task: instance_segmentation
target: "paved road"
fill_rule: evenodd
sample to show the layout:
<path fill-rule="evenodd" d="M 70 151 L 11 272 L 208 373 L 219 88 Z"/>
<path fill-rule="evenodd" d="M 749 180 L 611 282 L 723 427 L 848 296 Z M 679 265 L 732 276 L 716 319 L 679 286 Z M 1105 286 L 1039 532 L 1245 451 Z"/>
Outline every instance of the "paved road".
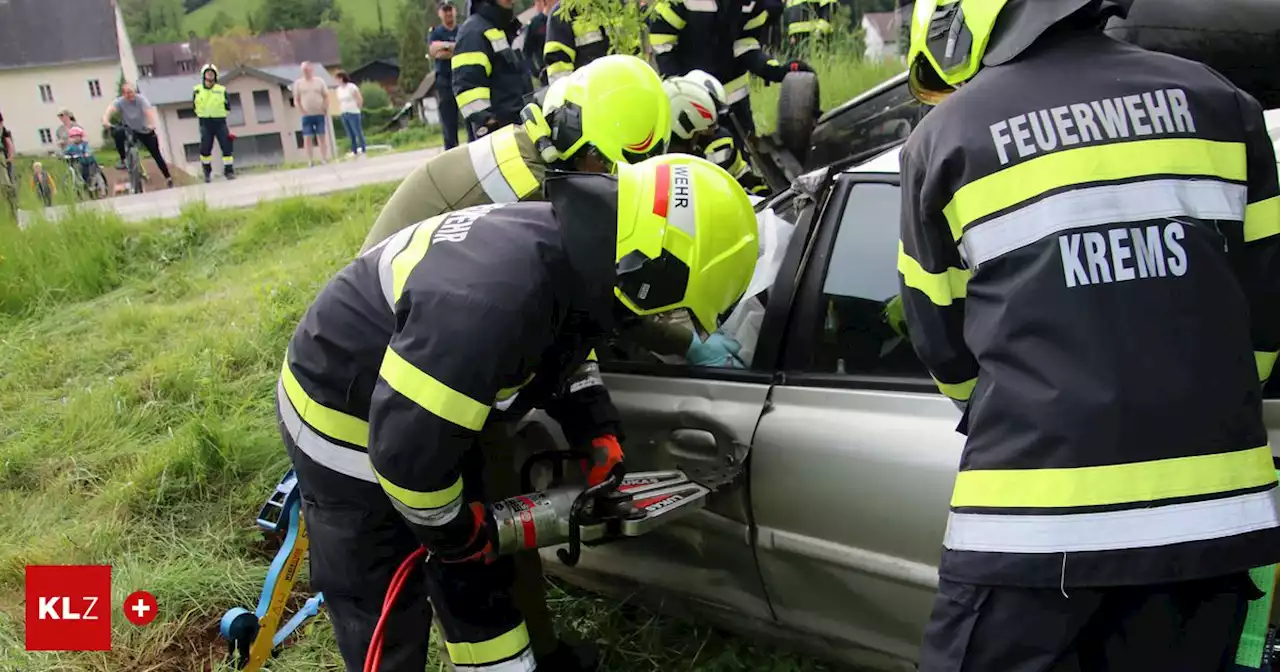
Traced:
<path fill-rule="evenodd" d="M 212 184 L 200 184 L 84 203 L 80 207 L 113 210 L 126 220 L 177 216 L 185 204 L 204 201 L 212 208 L 226 208 L 252 206 L 260 202 L 293 196 L 334 192 L 371 184 L 399 181 L 428 158 L 440 152 L 439 147 L 345 161 L 309 168 L 245 175 L 233 181 L 225 181 L 216 176 Z M 56 219 L 67 213 L 66 205 L 44 210 L 48 219 Z M 23 225 L 30 220 L 32 213 L 24 211 L 19 214 Z"/>

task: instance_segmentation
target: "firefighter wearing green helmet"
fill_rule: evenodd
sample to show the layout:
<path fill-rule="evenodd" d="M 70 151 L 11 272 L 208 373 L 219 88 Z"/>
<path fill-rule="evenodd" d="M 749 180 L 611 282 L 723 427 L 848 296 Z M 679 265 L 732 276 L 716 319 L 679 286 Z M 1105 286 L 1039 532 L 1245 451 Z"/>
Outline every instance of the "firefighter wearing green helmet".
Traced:
<path fill-rule="evenodd" d="M 581 409 L 559 396 L 566 380 L 624 318 L 683 311 L 700 334 L 715 332 L 719 317 L 740 299 L 753 273 L 758 251 L 757 223 L 747 195 L 724 170 L 696 156 L 664 155 L 634 165 L 618 164 L 618 174 L 558 173 L 546 179 L 546 201 L 481 205 L 432 217 L 398 232 L 348 264 L 320 292 L 290 339 L 276 392 L 280 429 L 303 493 L 312 585 L 323 592 L 347 670 L 360 670 L 388 588 L 400 562 L 421 545 L 429 549 L 425 583 L 407 582 L 385 624 L 381 671 L 422 672 L 427 662 L 431 609 L 438 611 L 447 652 L 456 668 L 484 672 L 581 669 L 542 659 L 533 651 L 524 615 L 512 599 L 513 557 L 494 557 L 487 489 L 481 474 L 487 453 L 476 445 L 490 425 L 543 407 L 566 429 L 580 424 Z M 588 484 L 625 472 L 620 450 L 597 453 L 587 472 Z M 504 396 L 514 402 L 503 411 L 494 407 Z"/>
<path fill-rule="evenodd" d="M 921 672 L 1089 670 L 1229 671 L 1250 601 L 1261 595 L 1247 572 L 1280 561 L 1280 524 L 1273 457 L 1262 415 L 1262 390 L 1280 350 L 1280 192 L 1274 155 L 1258 101 L 1203 64 L 1116 41 L 1101 31 L 1109 17 L 1126 15 L 1130 0 L 916 0 L 908 55 L 909 87 L 918 99 L 936 107 L 913 132 L 902 152 L 901 297 L 910 341 L 943 392 L 962 409 L 958 431 L 966 435 L 943 542 L 939 588 L 920 658 Z"/>
<path fill-rule="evenodd" d="M 198 120 L 200 132 L 200 158 L 205 182 L 210 182 L 212 178 L 212 153 L 214 141 L 216 138 L 222 157 L 224 176 L 229 180 L 235 178 L 232 142 L 227 120 L 230 110 L 230 99 L 224 85 L 218 82 L 218 68 L 212 64 L 206 64 L 201 71 L 201 81 L 194 86 L 192 102 Z"/>

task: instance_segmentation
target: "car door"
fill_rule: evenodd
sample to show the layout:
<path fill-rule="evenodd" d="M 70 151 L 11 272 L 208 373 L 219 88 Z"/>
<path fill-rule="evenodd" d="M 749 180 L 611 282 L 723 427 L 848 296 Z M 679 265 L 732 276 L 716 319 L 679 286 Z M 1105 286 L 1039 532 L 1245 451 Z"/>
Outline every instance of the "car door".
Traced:
<path fill-rule="evenodd" d="M 722 610 L 731 619 L 750 617 L 771 622 L 772 615 L 754 556 L 752 528 L 746 472 L 749 449 L 772 384 L 777 351 L 765 352 L 756 347 L 748 369 L 687 366 L 680 353 L 654 354 L 651 345 L 627 333 L 598 352 L 602 376 L 623 421 L 627 472 L 681 468 L 696 478 L 703 472 L 741 466 L 740 477 L 712 494 L 705 508 L 638 538 L 585 549 L 576 568 L 555 567 L 556 572 L 586 585 L 632 585 L 636 588 L 694 600 L 702 607 Z M 524 428 L 525 443 L 564 444 L 563 436 L 551 419 L 539 411 Z M 794 222 L 799 213 L 791 204 L 795 196 L 790 194 L 773 199 L 785 221 Z M 544 548 L 544 562 L 559 562 Z"/>
<path fill-rule="evenodd" d="M 761 419 L 753 449 L 751 483 L 760 568 L 778 619 L 783 625 L 850 644 L 846 658 L 878 668 L 912 669 L 937 586 L 937 568 L 952 485 L 963 442 L 954 431 L 960 413 L 935 388 L 908 341 L 892 327 L 892 300 L 898 292 L 897 257 L 899 194 L 895 163 L 881 157 L 872 164 L 888 173 L 846 173 L 837 177 L 801 272 L 787 328 L 779 384 L 774 387 L 769 411 Z"/>

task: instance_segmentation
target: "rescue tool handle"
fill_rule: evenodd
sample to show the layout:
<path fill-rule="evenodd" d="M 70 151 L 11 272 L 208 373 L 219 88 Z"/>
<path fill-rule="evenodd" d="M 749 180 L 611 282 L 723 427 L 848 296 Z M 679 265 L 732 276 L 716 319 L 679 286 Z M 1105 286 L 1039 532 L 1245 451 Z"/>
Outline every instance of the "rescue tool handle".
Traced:
<path fill-rule="evenodd" d="M 576 565 L 580 559 L 581 553 L 580 515 L 587 502 L 599 494 L 616 488 L 620 482 L 616 472 L 610 474 L 604 481 L 583 491 L 574 501 L 570 511 L 568 528 L 569 538 L 569 549 L 557 549 L 557 557 L 566 565 L 572 567 Z"/>

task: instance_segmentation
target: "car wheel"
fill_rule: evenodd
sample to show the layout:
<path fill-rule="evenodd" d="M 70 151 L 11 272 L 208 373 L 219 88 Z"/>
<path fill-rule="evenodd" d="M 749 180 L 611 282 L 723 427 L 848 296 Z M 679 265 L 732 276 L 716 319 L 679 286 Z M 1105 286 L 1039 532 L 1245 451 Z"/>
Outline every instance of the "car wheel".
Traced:
<path fill-rule="evenodd" d="M 811 136 L 817 120 L 819 107 L 819 84 L 816 74 L 808 72 L 791 72 L 786 75 L 781 85 L 777 116 L 777 129 L 783 147 L 802 162 L 807 154 Z"/>

